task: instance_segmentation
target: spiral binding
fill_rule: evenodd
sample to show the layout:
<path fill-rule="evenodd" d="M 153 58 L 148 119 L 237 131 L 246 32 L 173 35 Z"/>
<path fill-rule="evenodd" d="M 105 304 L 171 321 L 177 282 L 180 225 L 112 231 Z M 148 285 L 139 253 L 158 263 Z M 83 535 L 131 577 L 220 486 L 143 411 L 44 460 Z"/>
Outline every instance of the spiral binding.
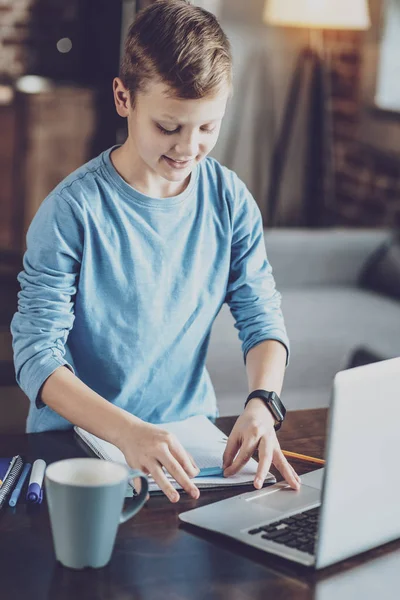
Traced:
<path fill-rule="evenodd" d="M 14 485 L 21 471 L 23 466 L 23 462 L 20 456 L 18 456 L 11 470 L 4 481 L 0 489 L 0 508 L 2 507 L 10 491 Z"/>

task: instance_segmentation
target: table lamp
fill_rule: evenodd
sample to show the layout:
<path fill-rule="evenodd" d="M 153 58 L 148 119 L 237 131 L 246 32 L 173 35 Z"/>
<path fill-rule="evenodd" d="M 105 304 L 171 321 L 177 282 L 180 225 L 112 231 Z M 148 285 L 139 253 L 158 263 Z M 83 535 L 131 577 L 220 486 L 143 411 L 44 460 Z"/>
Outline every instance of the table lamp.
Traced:
<path fill-rule="evenodd" d="M 264 22 L 271 26 L 301 27 L 311 29 L 311 44 L 301 51 L 298 57 L 292 77 L 284 110 L 282 125 L 272 153 L 270 169 L 270 179 L 267 201 L 268 226 L 274 226 L 276 222 L 281 180 L 295 115 L 298 106 L 302 82 L 305 76 L 307 64 L 311 67 L 308 143 L 303 203 L 305 211 L 305 225 L 312 227 L 327 225 L 326 207 L 332 205 L 334 193 L 333 178 L 333 166 L 329 82 L 322 47 L 322 29 L 365 30 L 370 26 L 370 21 L 367 0 L 266 0 L 263 15 Z"/>

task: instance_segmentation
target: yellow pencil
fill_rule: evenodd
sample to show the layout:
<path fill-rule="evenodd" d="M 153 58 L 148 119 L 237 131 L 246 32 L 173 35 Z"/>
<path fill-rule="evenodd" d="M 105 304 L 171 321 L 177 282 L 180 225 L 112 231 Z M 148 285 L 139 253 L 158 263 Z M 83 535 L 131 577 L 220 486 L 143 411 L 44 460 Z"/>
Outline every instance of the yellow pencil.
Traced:
<path fill-rule="evenodd" d="M 295 458 L 306 461 L 318 464 L 325 464 L 325 460 L 293 452 L 289 451 L 282 450 L 282 453 L 287 457 L 291 458 Z"/>

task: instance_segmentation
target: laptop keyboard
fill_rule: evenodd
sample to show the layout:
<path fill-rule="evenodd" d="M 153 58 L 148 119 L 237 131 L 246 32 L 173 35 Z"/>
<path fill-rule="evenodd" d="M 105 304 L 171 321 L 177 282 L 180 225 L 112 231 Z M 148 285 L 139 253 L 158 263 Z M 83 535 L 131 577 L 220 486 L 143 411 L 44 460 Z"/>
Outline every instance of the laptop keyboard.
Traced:
<path fill-rule="evenodd" d="M 292 548 L 296 549 L 309 554 L 314 555 L 315 545 L 318 526 L 319 511 L 319 507 L 305 511 L 266 525 L 255 528 L 248 531 L 249 535 L 261 535 L 262 538 Z"/>

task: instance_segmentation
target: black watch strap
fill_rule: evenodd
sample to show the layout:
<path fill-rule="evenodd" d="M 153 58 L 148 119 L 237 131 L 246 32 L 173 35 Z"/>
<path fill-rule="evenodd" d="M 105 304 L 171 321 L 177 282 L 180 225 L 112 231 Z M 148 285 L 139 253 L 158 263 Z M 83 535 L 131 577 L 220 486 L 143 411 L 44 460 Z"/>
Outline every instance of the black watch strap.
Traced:
<path fill-rule="evenodd" d="M 258 398 L 262 400 L 270 411 L 274 418 L 276 422 L 275 427 L 274 425 L 275 430 L 279 430 L 285 417 L 286 410 L 278 395 L 274 392 L 270 392 L 266 390 L 261 389 L 251 392 L 247 398 L 245 403 L 245 407 L 251 399 Z"/>

